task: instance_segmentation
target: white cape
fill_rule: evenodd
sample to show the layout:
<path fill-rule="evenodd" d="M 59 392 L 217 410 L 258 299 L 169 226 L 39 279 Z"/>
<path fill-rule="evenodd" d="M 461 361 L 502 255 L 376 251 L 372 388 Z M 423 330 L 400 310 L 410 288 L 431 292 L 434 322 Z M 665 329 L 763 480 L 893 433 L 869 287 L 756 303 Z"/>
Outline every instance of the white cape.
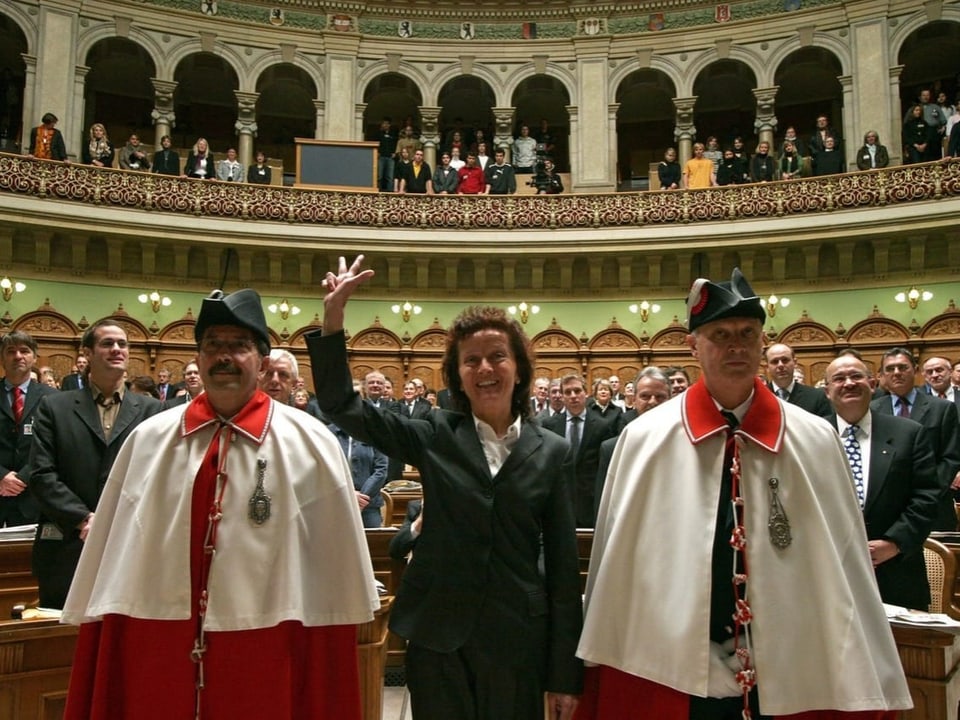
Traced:
<path fill-rule="evenodd" d="M 751 630 L 761 713 L 779 715 L 819 709 L 848 711 L 910 708 L 912 703 L 889 625 L 883 611 L 867 549 L 867 540 L 850 473 L 837 433 L 825 421 L 777 399 L 759 385 L 740 431 L 749 601 L 754 615 Z M 587 582 L 584 628 L 577 654 L 587 662 L 606 665 L 696 696 L 707 696 L 712 545 L 716 520 L 726 426 L 701 382 L 676 399 L 648 412 L 625 428 L 612 459 L 599 511 Z M 792 530 L 792 543 L 781 551 L 771 543 L 767 528 L 770 511 L 769 478 L 780 480 L 780 498 Z"/>
<path fill-rule="evenodd" d="M 349 469 L 337 440 L 321 423 L 301 411 L 272 402 L 272 414 L 262 438 L 238 432 L 227 457 L 228 480 L 215 558 L 209 576 L 209 602 L 205 626 L 208 631 L 244 630 L 271 627 L 289 619 L 310 626 L 357 624 L 369 621 L 380 606 Z M 76 624 L 100 619 L 104 614 L 119 614 L 142 619 L 186 619 L 190 617 L 190 520 L 193 483 L 217 425 L 213 422 L 181 438 L 181 425 L 189 404 L 159 414 L 139 425 L 122 447 L 106 485 L 63 612 L 63 621 Z M 271 517 L 260 526 L 248 519 L 248 504 L 256 486 L 258 457 L 267 459 L 264 487 L 271 500 Z"/>

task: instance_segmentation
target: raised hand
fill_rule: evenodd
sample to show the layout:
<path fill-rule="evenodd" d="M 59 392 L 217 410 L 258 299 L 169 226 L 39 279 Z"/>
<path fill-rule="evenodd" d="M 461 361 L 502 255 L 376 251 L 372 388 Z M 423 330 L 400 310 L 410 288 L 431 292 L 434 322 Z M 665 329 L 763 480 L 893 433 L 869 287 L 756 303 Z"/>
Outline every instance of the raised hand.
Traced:
<path fill-rule="evenodd" d="M 322 283 L 327 292 L 324 298 L 324 311 L 323 334 L 329 334 L 343 330 L 344 311 L 347 301 L 357 287 L 366 282 L 376 274 L 372 269 L 360 270 L 364 257 L 361 253 L 355 259 L 348 268 L 345 257 L 341 256 L 337 273 L 328 272 Z"/>

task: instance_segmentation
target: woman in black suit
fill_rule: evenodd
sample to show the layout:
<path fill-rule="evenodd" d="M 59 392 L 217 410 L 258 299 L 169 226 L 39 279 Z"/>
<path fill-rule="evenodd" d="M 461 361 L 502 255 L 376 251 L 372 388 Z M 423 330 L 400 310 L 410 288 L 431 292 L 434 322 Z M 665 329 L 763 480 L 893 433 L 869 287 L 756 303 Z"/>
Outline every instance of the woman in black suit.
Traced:
<path fill-rule="evenodd" d="M 105 127 L 100 123 L 96 123 L 91 126 L 89 133 L 89 141 L 82 149 L 81 156 L 84 164 L 93 165 L 99 167 L 111 167 L 114 161 L 115 151 L 107 135 Z"/>
<path fill-rule="evenodd" d="M 936 134 L 926 123 L 923 116 L 923 109 L 921 105 L 913 105 L 902 128 L 902 140 L 908 154 L 908 164 L 924 162 L 929 144 L 937 141 Z"/>
<path fill-rule="evenodd" d="M 256 163 L 248 168 L 247 179 L 247 183 L 269 185 L 271 182 L 271 168 L 267 165 L 266 156 L 261 150 L 256 153 Z"/>
<path fill-rule="evenodd" d="M 184 169 L 184 173 L 186 177 L 202 179 L 216 179 L 216 165 L 213 153 L 209 151 L 208 143 L 205 138 L 199 138 L 196 143 L 188 154 Z"/>
<path fill-rule="evenodd" d="M 443 371 L 455 410 L 435 410 L 423 419 L 411 419 L 375 408 L 353 391 L 343 329 L 345 303 L 356 288 L 374 275 L 372 270 L 361 270 L 361 255 L 348 267 L 342 257 L 338 274 L 327 273 L 323 330 L 307 336 L 317 396 L 323 411 L 352 436 L 372 444 L 387 455 L 419 468 L 425 501 L 432 508 L 424 520 L 413 558 L 405 573 L 390 619 L 391 630 L 409 641 L 406 658 L 407 681 L 416 720 L 467 718 L 478 720 L 540 720 L 543 716 L 543 694 L 546 690 L 552 718 L 571 718 L 582 683 L 582 667 L 575 655 L 582 619 L 575 528 L 572 507 L 572 458 L 567 440 L 542 428 L 530 418 L 529 388 L 534 369 L 529 344 L 518 323 L 498 308 L 476 307 L 463 311 L 448 331 Z"/>

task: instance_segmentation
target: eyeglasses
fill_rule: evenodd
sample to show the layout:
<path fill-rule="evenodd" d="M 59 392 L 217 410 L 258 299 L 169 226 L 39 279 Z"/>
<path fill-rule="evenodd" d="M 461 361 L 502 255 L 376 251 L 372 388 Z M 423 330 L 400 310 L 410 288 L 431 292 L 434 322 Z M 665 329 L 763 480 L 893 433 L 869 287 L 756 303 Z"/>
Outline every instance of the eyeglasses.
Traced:
<path fill-rule="evenodd" d="M 888 364 L 883 367 L 883 373 L 903 372 L 907 372 L 911 370 L 912 366 L 908 364 L 904 363 L 898 364 Z"/>
<path fill-rule="evenodd" d="M 248 339 L 234 339 L 230 340 L 206 339 L 200 343 L 200 351 L 207 355 L 217 355 L 225 352 L 232 355 L 239 355 L 248 353 L 252 351 L 254 347 L 253 341 Z"/>
<path fill-rule="evenodd" d="M 833 375 L 828 382 L 834 385 L 842 385 L 849 381 L 857 383 L 867 380 L 867 375 L 861 372 L 856 371 L 848 373 Z"/>

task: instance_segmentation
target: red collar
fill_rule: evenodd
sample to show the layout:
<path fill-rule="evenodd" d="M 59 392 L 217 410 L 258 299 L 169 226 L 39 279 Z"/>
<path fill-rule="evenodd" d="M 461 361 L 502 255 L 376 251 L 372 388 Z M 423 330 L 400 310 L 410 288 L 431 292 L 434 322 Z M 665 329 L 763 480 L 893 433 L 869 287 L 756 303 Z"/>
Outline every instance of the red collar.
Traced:
<path fill-rule="evenodd" d="M 273 413 L 273 403 L 271 398 L 258 389 L 251 399 L 236 415 L 224 422 L 236 432 L 243 434 L 258 445 L 263 443 L 270 425 Z M 210 404 L 208 395 L 203 393 L 188 404 L 181 425 L 181 437 L 185 437 L 211 424 L 223 422 Z"/>
<path fill-rule="evenodd" d="M 757 378 L 755 384 L 753 400 L 741 424 L 737 430 L 737 434 L 750 439 L 771 452 L 778 453 L 781 449 L 785 428 L 785 418 L 783 408 L 773 393 Z M 726 430 L 728 425 L 707 390 L 704 382 L 700 380 L 683 393 L 681 410 L 684 427 L 690 441 L 695 445 L 710 437 Z"/>

